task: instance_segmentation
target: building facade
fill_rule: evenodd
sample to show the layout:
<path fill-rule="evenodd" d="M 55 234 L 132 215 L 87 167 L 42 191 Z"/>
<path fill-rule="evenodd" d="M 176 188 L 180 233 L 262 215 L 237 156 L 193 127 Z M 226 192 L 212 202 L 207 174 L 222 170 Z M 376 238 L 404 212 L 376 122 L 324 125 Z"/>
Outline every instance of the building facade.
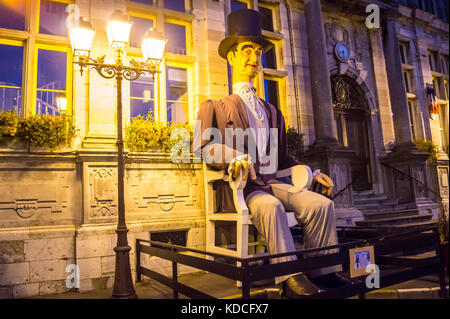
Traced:
<path fill-rule="evenodd" d="M 142 60 L 140 42 L 147 29 L 153 27 L 168 40 L 159 75 L 123 83 L 123 110 L 125 127 L 135 116 L 151 113 L 160 122 L 194 122 L 200 104 L 207 99 L 219 99 L 229 94 L 231 89 L 230 72 L 227 62 L 218 55 L 217 48 L 226 33 L 226 17 L 229 12 L 245 7 L 258 10 L 262 18 L 263 35 L 275 45 L 263 58 L 263 72 L 255 81 L 256 93 L 282 111 L 287 125 L 303 135 L 305 162 L 328 173 L 335 180 L 336 192 L 343 190 L 335 199 L 338 224 L 350 226 L 365 216 L 355 203 L 354 194 L 373 194 L 437 216 L 439 195 L 448 206 L 448 154 L 449 78 L 448 1 L 426 0 L 371 1 L 305 0 L 115 0 L 31 0 L 27 1 L 0 1 L 0 111 L 14 111 L 21 119 L 37 114 L 61 115 L 56 102 L 58 96 L 66 96 L 66 114 L 78 128 L 70 149 L 51 151 L 7 140 L 0 140 L 0 298 L 13 298 L 66 291 L 70 264 L 78 265 L 80 272 L 80 291 L 112 287 L 114 271 L 117 214 L 116 113 L 116 89 L 114 81 L 102 78 L 92 69 L 81 74 L 73 59 L 67 27 L 76 17 L 87 17 L 96 31 L 90 56 L 114 60 L 114 51 L 108 45 L 106 25 L 115 8 L 128 14 L 133 23 L 126 59 Z M 205 249 L 205 200 L 202 164 L 172 164 L 168 155 L 158 152 L 127 152 L 125 196 L 132 271 L 135 267 L 134 238 L 148 239 L 151 233 L 166 239 L 179 240 L 191 248 Z M 418 140 L 432 141 L 437 147 L 437 161 L 427 162 L 428 154 L 415 147 Z M 169 263 L 154 258 L 142 260 L 147 266 L 170 274 Z M 183 267 L 181 272 L 194 271 Z"/>

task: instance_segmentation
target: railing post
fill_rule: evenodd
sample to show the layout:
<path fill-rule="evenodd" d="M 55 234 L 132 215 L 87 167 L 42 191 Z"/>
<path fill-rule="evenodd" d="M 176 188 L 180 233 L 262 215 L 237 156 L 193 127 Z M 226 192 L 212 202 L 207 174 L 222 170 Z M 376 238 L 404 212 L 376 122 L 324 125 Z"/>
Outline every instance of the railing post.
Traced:
<path fill-rule="evenodd" d="M 249 299 L 250 295 L 250 284 L 248 280 L 248 262 L 245 260 L 241 262 L 241 266 L 244 274 L 242 282 L 242 298 L 245 299 Z"/>
<path fill-rule="evenodd" d="M 136 251 L 136 279 L 138 282 L 142 281 L 141 274 L 141 261 L 140 250 L 141 252 L 140 245 L 140 240 L 138 239 L 136 239 L 136 245 L 135 243 Z"/>
<path fill-rule="evenodd" d="M 178 286 L 177 288 L 178 278 L 177 264 L 176 262 L 172 262 L 172 280 L 174 285 L 173 289 L 173 293 L 174 299 L 178 299 Z"/>
<path fill-rule="evenodd" d="M 440 264 L 439 278 L 440 288 L 440 297 L 446 299 L 448 298 L 447 294 L 445 276 L 446 272 L 445 270 L 445 266 L 442 254 L 440 242 L 440 235 L 437 228 L 436 227 L 433 231 L 434 234 L 436 234 L 436 255 L 439 260 Z"/>

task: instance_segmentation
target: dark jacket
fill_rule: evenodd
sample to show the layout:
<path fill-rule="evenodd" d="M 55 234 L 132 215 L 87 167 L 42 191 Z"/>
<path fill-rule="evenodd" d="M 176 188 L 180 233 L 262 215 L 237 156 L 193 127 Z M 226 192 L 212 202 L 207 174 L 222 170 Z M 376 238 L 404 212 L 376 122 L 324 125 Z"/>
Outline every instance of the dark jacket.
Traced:
<path fill-rule="evenodd" d="M 195 130 L 197 134 L 209 128 L 214 127 L 220 131 L 222 138 L 222 151 L 222 160 L 208 164 L 214 169 L 222 170 L 227 168 L 228 164 L 225 160 L 225 129 L 229 128 L 246 130 L 249 126 L 246 109 L 243 101 L 238 95 L 233 94 L 221 100 L 208 100 L 202 103 L 196 119 L 202 121 L 197 123 Z M 300 164 L 297 160 L 288 155 L 287 150 L 287 141 L 285 123 L 282 113 L 272 105 L 264 101 L 262 102 L 268 115 L 269 128 L 278 128 L 277 170 L 282 170 Z M 268 174 L 260 174 L 260 164 L 257 156 L 253 160 L 257 178 L 256 180 L 248 179 L 244 192 L 245 198 L 253 191 L 260 190 L 273 195 L 270 184 L 279 183 L 275 178 L 276 172 Z M 216 197 L 217 211 L 224 212 L 235 212 L 232 193 L 228 184 L 222 181 L 218 181 L 215 185 L 216 191 Z M 195 150 L 197 153 L 212 141 L 212 137 L 201 140 L 200 147 Z M 252 137 L 245 137 L 244 142 L 244 154 L 247 153 L 249 140 Z M 271 142 L 269 136 L 269 142 L 267 145 L 267 154 L 269 153 L 269 149 Z M 235 149 L 235 145 L 228 145 L 228 147 Z"/>

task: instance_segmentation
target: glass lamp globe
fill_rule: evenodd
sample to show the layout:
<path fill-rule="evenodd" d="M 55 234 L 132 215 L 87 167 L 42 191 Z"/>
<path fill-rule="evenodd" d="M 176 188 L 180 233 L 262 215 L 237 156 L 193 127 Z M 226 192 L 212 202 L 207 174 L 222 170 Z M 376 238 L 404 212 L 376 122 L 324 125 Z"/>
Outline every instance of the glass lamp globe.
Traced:
<path fill-rule="evenodd" d="M 124 14 L 117 10 L 113 14 L 107 26 L 107 35 L 110 46 L 116 49 L 121 49 L 125 48 L 129 40 L 132 23 L 128 18 L 128 16 Z"/>
<path fill-rule="evenodd" d="M 70 40 L 72 49 L 75 56 L 89 56 L 90 51 L 93 40 L 95 34 L 95 30 L 91 26 L 90 22 L 83 18 L 79 18 L 71 27 L 70 30 Z"/>
<path fill-rule="evenodd" d="M 158 64 L 162 60 L 165 48 L 166 42 L 162 37 L 161 33 L 157 32 L 152 29 L 149 29 L 146 34 L 143 40 L 141 45 L 141 49 L 144 59 L 145 63 Z"/>

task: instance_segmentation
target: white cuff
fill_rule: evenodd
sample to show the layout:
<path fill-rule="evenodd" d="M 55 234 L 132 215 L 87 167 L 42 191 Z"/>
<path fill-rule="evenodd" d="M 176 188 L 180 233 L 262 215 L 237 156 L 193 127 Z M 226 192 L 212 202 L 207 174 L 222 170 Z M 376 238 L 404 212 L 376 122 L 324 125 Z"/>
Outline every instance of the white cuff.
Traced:
<path fill-rule="evenodd" d="M 312 176 L 313 178 L 320 173 L 320 169 L 315 169 L 312 174 Z"/>

